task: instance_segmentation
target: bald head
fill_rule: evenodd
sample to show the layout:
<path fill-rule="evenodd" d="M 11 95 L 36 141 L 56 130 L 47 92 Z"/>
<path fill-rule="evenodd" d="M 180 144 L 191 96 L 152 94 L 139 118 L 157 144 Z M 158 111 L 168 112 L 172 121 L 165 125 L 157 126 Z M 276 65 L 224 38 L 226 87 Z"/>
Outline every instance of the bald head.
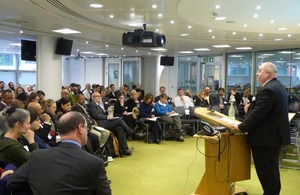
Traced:
<path fill-rule="evenodd" d="M 69 90 L 65 89 L 64 88 L 61 92 L 61 98 L 65 98 L 69 97 Z"/>
<path fill-rule="evenodd" d="M 27 110 L 31 111 L 35 111 L 39 113 L 40 115 L 42 113 L 42 109 L 41 105 L 37 102 L 30 102 L 27 107 Z"/>

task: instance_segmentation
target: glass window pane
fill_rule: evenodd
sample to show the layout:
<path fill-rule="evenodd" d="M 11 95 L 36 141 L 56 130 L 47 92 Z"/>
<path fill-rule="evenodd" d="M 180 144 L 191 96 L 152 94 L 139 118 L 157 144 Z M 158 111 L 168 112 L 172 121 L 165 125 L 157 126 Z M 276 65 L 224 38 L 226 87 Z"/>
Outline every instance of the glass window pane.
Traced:
<path fill-rule="evenodd" d="M 120 88 L 119 87 L 119 63 L 108 63 L 108 84 L 111 85 L 109 84 L 114 84 L 116 89 Z"/>
<path fill-rule="evenodd" d="M 179 88 L 182 88 L 184 91 L 188 89 L 192 92 L 193 95 L 197 94 L 197 76 L 198 70 L 197 61 L 197 57 L 179 57 L 178 60 L 178 78 Z"/>
<path fill-rule="evenodd" d="M 21 55 L 18 55 L 18 59 L 20 63 L 19 64 L 19 70 L 25 70 L 32 71 L 36 71 L 36 66 L 37 68 L 36 63 L 36 61 L 27 61 L 21 60 Z"/>
<path fill-rule="evenodd" d="M 221 56 L 215 56 L 213 57 L 202 57 L 200 58 L 201 64 L 201 88 L 199 89 L 203 89 L 206 87 L 210 87 L 212 93 L 217 93 L 218 88 L 222 86 L 221 80 L 222 81 L 221 69 L 222 65 L 221 60 Z"/>
<path fill-rule="evenodd" d="M 10 53 L 0 53 L 0 70 L 15 70 L 16 68 L 14 61 L 14 54 Z"/>
<path fill-rule="evenodd" d="M 230 89 L 228 88 L 232 86 L 236 87 L 237 91 L 242 94 L 244 88 L 252 89 L 251 88 L 251 84 L 252 64 L 252 53 L 234 53 L 232 54 L 227 54 L 227 71 L 226 88 L 227 92 Z"/>
<path fill-rule="evenodd" d="M 0 80 L 5 82 L 6 86 L 7 86 L 9 82 L 17 83 L 16 82 L 16 72 L 14 71 L 0 71 L 0 78 L 1 78 Z"/>
<path fill-rule="evenodd" d="M 19 80 L 18 84 L 19 83 L 24 86 L 25 85 L 36 85 L 36 72 L 20 72 L 19 76 Z"/>
<path fill-rule="evenodd" d="M 133 85 L 138 85 L 140 82 L 139 78 L 140 74 L 140 61 L 138 60 L 124 60 L 123 63 L 123 84 L 127 84 L 129 87 Z"/>

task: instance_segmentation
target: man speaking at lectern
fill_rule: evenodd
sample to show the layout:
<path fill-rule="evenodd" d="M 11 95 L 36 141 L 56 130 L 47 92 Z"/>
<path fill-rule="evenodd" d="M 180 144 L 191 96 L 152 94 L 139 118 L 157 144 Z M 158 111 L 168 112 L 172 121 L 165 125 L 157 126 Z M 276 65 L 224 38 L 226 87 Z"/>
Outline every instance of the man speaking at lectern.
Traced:
<path fill-rule="evenodd" d="M 248 142 L 251 148 L 256 171 L 261 184 L 264 191 L 264 195 L 279 195 L 281 187 L 279 168 L 279 155 L 281 147 L 290 143 L 290 136 L 288 114 L 288 95 L 283 85 L 277 79 L 277 68 L 272 62 L 266 62 L 261 64 L 256 75 L 261 86 L 256 95 L 256 100 L 251 103 L 247 116 L 243 122 L 238 125 L 230 125 L 243 132 L 248 132 Z"/>

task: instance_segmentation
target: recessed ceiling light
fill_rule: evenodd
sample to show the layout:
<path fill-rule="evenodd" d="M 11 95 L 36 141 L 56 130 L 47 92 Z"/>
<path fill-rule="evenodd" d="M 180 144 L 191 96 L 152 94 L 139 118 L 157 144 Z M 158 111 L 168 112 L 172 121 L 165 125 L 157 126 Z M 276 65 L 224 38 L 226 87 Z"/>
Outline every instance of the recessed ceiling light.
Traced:
<path fill-rule="evenodd" d="M 21 43 L 12 43 L 8 45 L 12 46 L 16 46 L 21 47 Z"/>
<path fill-rule="evenodd" d="M 173 20 L 171 20 L 170 23 L 173 24 L 176 22 Z"/>
<path fill-rule="evenodd" d="M 162 17 L 164 15 L 160 13 L 159 12 L 158 17 Z"/>
<path fill-rule="evenodd" d="M 234 35 L 236 35 L 236 32 L 231 33 Z"/>
<path fill-rule="evenodd" d="M 96 55 L 103 56 L 101 55 L 106 56 L 109 54 L 101 53 L 96 53 L 98 54 L 94 54 Z"/>
<path fill-rule="evenodd" d="M 54 32 L 65 34 L 77 34 L 82 32 L 74 30 L 66 28 L 65 29 L 51 30 Z"/>
<path fill-rule="evenodd" d="M 220 9 L 220 5 L 215 5 L 215 9 Z"/>
<path fill-rule="evenodd" d="M 293 35 L 289 34 L 288 33 L 287 37 L 291 37 Z"/>
<path fill-rule="evenodd" d="M 189 24 L 188 29 L 191 29 L 193 27 L 190 25 Z"/>
<path fill-rule="evenodd" d="M 20 33 L 23 34 L 23 31 L 21 29 Z"/>
<path fill-rule="evenodd" d="M 81 52 L 79 53 L 86 54 L 94 54 L 96 52 L 87 51 L 85 52 Z"/>
<path fill-rule="evenodd" d="M 150 55 L 151 55 L 151 52 L 147 53 Z"/>
<path fill-rule="evenodd" d="M 246 27 L 249 25 L 245 24 L 242 26 Z"/>
<path fill-rule="evenodd" d="M 274 41 L 281 41 L 283 39 L 279 38 L 275 38 L 277 39 L 274 39 Z"/>
<path fill-rule="evenodd" d="M 154 3 L 152 6 L 153 9 L 156 9 L 157 7 L 156 3 L 155 5 Z"/>
<path fill-rule="evenodd" d="M 123 46 L 121 49 L 122 50 L 124 50 Z"/>
<path fill-rule="evenodd" d="M 196 48 L 193 50 L 198 51 L 210 51 L 210 49 L 206 48 Z"/>
<path fill-rule="evenodd" d="M 111 15 L 108 17 L 113 18 L 114 18 L 114 15 Z"/>
<path fill-rule="evenodd" d="M 179 35 L 181 36 L 186 36 L 190 35 L 186 33 L 182 33 L 182 34 Z"/>
<path fill-rule="evenodd" d="M 270 20 L 270 23 L 274 23 L 274 20 Z"/>
<path fill-rule="evenodd" d="M 156 51 L 160 51 L 164 52 L 168 50 L 164 48 L 151 48 L 150 50 Z"/>
<path fill-rule="evenodd" d="M 179 53 L 184 54 L 190 54 L 195 52 L 192 51 L 179 51 Z"/>
<path fill-rule="evenodd" d="M 225 20 L 227 18 L 225 17 L 221 16 L 219 17 L 215 17 L 214 20 L 220 21 L 221 20 Z"/>
<path fill-rule="evenodd" d="M 284 31 L 288 29 L 285 27 L 279 27 L 281 28 L 277 28 L 277 30 L 282 31 Z"/>
<path fill-rule="evenodd" d="M 253 16 L 254 18 L 258 18 L 258 14 L 254 14 Z"/>
<path fill-rule="evenodd" d="M 138 50 L 136 50 L 136 53 L 138 53 Z"/>
<path fill-rule="evenodd" d="M 256 7 L 257 10 L 260 10 L 261 8 L 260 4 L 259 6 L 258 4 Z"/>
<path fill-rule="evenodd" d="M 143 26 L 141 24 L 137 23 L 132 23 L 128 24 L 128 26 L 133 27 L 138 27 Z"/>
<path fill-rule="evenodd" d="M 211 33 L 212 31 L 212 29 L 209 29 L 208 32 Z"/>
<path fill-rule="evenodd" d="M 270 54 L 266 53 L 261 55 L 266 56 L 272 56 L 276 54 Z"/>
<path fill-rule="evenodd" d="M 282 51 L 277 53 L 286 54 L 292 54 L 297 52 L 287 51 Z"/>
<path fill-rule="evenodd" d="M 90 42 L 86 41 L 86 45 L 87 44 Z"/>
<path fill-rule="evenodd" d="M 258 35 L 261 37 L 264 35 L 261 33 Z"/>
<path fill-rule="evenodd" d="M 215 39 L 215 36 L 212 36 L 212 39 Z"/>
<path fill-rule="evenodd" d="M 253 48 L 249 47 L 238 47 L 234 49 L 241 50 L 251 50 Z"/>
<path fill-rule="evenodd" d="M 237 58 L 242 58 L 244 56 L 242 55 L 231 55 L 228 57 Z"/>
<path fill-rule="evenodd" d="M 248 39 L 246 38 L 245 36 L 243 39 L 244 41 Z"/>
<path fill-rule="evenodd" d="M 95 8 L 102 8 L 104 6 L 101 4 L 90 4 L 90 7 Z"/>
<path fill-rule="evenodd" d="M 298 23 L 298 26 L 300 26 L 300 23 Z"/>
<path fill-rule="evenodd" d="M 218 48 L 227 48 L 232 46 L 229 45 L 213 45 L 213 47 Z"/>
<path fill-rule="evenodd" d="M 107 48 L 110 46 L 106 45 L 106 49 Z"/>
<path fill-rule="evenodd" d="M 154 30 L 157 32 L 159 32 L 159 29 Z"/>

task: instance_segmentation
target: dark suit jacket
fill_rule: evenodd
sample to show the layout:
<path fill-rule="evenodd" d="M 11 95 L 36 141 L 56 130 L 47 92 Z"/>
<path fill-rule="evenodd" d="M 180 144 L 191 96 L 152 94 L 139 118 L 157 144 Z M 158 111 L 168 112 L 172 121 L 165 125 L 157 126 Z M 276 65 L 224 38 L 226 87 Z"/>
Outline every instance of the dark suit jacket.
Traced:
<path fill-rule="evenodd" d="M 286 145 L 290 143 L 290 136 L 288 114 L 288 97 L 285 89 L 283 85 L 275 78 L 268 82 L 265 86 L 260 89 L 256 95 L 256 101 L 253 101 L 250 108 L 246 118 L 239 126 L 239 129 L 243 132 L 248 132 L 248 139 L 250 146 L 275 146 Z"/>
<path fill-rule="evenodd" d="M 1 102 L 0 103 L 0 111 L 5 110 L 3 109 L 7 107 L 7 105 L 6 105 Z"/>
<path fill-rule="evenodd" d="M 32 153 L 30 160 L 22 166 L 13 174 L 11 176 L 8 181 L 8 186 L 14 190 L 21 189 L 19 190 L 26 189 L 28 183 L 33 193 L 33 194 L 46 195 L 54 194 L 65 195 L 111 195 L 111 190 L 106 176 L 106 172 L 103 164 L 103 160 L 88 153 L 80 149 L 79 147 L 72 143 L 61 143 L 58 147 L 42 150 L 37 150 L 37 152 Z"/>
<path fill-rule="evenodd" d="M 94 102 L 91 102 L 87 104 L 87 109 L 86 109 L 87 111 L 93 119 L 97 121 L 98 125 L 102 126 L 101 125 L 101 121 L 103 121 L 107 119 L 107 116 L 103 109 L 98 105 Z"/>

